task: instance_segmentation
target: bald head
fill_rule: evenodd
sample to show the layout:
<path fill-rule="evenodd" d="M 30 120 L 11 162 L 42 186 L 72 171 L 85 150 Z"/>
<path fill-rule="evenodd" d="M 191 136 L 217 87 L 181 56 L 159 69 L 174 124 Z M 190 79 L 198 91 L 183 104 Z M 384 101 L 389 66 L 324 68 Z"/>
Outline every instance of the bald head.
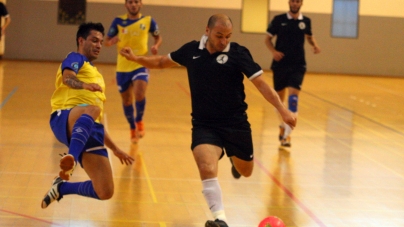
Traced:
<path fill-rule="evenodd" d="M 223 14 L 217 14 L 213 15 L 209 18 L 207 27 L 210 29 L 211 29 L 219 23 L 219 25 L 221 25 L 225 27 L 230 27 L 232 26 L 232 22 L 230 18 L 227 15 Z"/>

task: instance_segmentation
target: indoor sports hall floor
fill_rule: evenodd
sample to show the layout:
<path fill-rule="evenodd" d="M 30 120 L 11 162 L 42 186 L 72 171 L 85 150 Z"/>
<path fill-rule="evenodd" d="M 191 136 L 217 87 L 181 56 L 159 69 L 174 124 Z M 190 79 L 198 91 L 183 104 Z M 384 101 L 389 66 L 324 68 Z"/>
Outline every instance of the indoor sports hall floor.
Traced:
<path fill-rule="evenodd" d="M 229 227 L 256 227 L 265 216 L 278 216 L 290 227 L 399 227 L 404 225 L 404 78 L 351 76 L 343 75 L 307 74 L 300 98 L 298 124 L 292 135 L 292 148 L 288 151 L 278 149 L 278 120 L 272 106 L 267 104 L 249 80 L 245 82 L 247 96 L 249 120 L 252 126 L 255 151 L 255 170 L 250 178 L 233 179 L 230 170 L 230 161 L 226 158 L 220 161 L 219 179 L 223 192 Z M 39 206 L 44 194 L 49 190 L 52 180 L 58 172 L 59 154 L 68 150 L 56 141 L 49 127 L 50 101 L 54 86 L 55 74 L 59 63 L 1 60 L 0 65 L 0 226 L 25 226 L 116 227 L 120 226 L 165 227 L 202 227 L 211 216 L 201 192 L 201 183 L 190 149 L 190 97 L 186 74 L 183 68 L 152 70 L 145 114 L 146 135 L 136 147 L 130 144 L 128 126 L 122 112 L 120 98 L 115 85 L 114 76 L 115 66 L 95 63 L 103 74 L 107 83 L 106 126 L 110 134 L 117 144 L 136 158 L 136 162 L 131 166 L 122 166 L 117 158 L 110 154 L 114 173 L 115 195 L 111 200 L 102 201 L 76 196 L 65 196 L 59 203 L 55 202 L 44 210 Z M 88 179 L 82 168 L 77 168 L 71 181 L 79 181 Z M 271 73 L 265 72 L 266 79 L 272 86 Z"/>

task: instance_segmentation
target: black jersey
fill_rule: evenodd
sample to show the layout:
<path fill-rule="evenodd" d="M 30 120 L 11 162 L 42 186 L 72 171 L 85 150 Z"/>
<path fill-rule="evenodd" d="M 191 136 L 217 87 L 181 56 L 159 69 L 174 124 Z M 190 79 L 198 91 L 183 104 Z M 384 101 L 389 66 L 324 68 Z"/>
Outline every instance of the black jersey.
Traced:
<path fill-rule="evenodd" d="M 0 16 L 3 17 L 7 16 L 9 15 L 7 10 L 4 4 L 5 3 L 0 2 Z M 0 28 L 2 27 L 1 20 L 0 21 Z M 0 32 L 1 34 L 1 29 Z"/>
<path fill-rule="evenodd" d="M 297 66 L 306 66 L 305 56 L 304 49 L 304 45 L 305 35 L 312 35 L 311 26 L 311 20 L 301 14 L 298 19 L 294 19 L 287 13 L 275 16 L 269 25 L 267 29 L 267 33 L 272 36 L 277 36 L 275 45 L 275 49 L 280 52 L 284 53 L 284 57 L 278 62 L 273 60 L 271 68 Z"/>
<path fill-rule="evenodd" d="M 5 3 L 0 2 L 0 16 L 3 17 L 8 15 L 8 12 L 4 4 Z"/>
<path fill-rule="evenodd" d="M 233 42 L 228 45 L 224 51 L 210 54 L 205 47 L 207 36 L 203 36 L 201 41 L 192 41 L 184 45 L 179 49 L 169 54 L 171 59 L 187 68 L 189 84 L 191 93 L 192 109 L 192 118 L 204 121 L 225 121 L 237 116 L 244 114 L 247 108 L 245 101 L 245 95 L 243 82 L 244 78 L 243 74 L 247 76 L 250 80 L 262 74 L 263 72 L 260 66 L 254 62 L 252 57 L 248 49 Z"/>

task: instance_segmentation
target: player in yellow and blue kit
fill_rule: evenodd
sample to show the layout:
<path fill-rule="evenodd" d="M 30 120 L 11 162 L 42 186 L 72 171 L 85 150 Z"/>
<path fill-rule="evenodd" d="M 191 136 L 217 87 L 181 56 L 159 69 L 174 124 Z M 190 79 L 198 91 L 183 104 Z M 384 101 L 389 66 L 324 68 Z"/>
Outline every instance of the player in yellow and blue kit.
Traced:
<path fill-rule="evenodd" d="M 56 77 L 55 90 L 51 99 L 52 112 L 50 122 L 51 129 L 58 140 L 69 148 L 68 154 L 61 155 L 60 165 L 61 169 L 59 176 L 54 179 L 52 186 L 41 202 L 41 207 L 46 208 L 55 200 L 60 200 L 64 195 L 75 194 L 102 200 L 108 199 L 112 197 L 114 189 L 111 166 L 108 157 L 108 153 L 104 145 L 111 149 L 120 160 L 122 164 L 131 164 L 134 159 L 117 147 L 104 129 L 102 122 L 103 105 L 106 99 L 104 92 L 105 86 L 103 77 L 92 63 L 99 55 L 102 45 L 104 33 L 104 26 L 99 23 L 87 23 L 80 25 L 76 38 L 78 51 L 69 53 L 58 69 Z M 71 183 L 67 182 L 72 174 L 77 162 L 83 167 L 90 178 L 88 181 Z"/>
<path fill-rule="evenodd" d="M 135 54 L 140 55 L 146 55 L 148 52 L 148 34 L 151 33 L 154 39 L 154 45 L 151 46 L 151 51 L 153 55 L 157 54 L 159 46 L 161 45 L 162 41 L 157 24 L 150 16 L 143 16 L 140 12 L 143 4 L 141 0 L 125 0 L 125 6 L 127 9 L 127 14 L 116 17 L 113 21 L 106 37 L 105 46 L 110 46 L 116 44 L 118 52 L 124 47 L 130 47 Z M 138 139 L 144 136 L 145 133 L 143 119 L 146 101 L 145 95 L 149 76 L 149 70 L 136 62 L 129 61 L 118 53 L 117 58 L 116 77 L 119 90 L 122 98 L 124 114 L 130 125 L 131 133 L 131 141 L 136 144 Z M 136 119 L 134 116 L 133 95 L 135 99 Z"/>

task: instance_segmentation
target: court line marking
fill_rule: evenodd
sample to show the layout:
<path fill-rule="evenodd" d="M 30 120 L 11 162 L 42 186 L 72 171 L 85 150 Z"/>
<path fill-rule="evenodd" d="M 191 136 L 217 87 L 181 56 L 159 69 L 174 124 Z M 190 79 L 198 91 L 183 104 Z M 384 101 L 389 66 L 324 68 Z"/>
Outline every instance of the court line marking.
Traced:
<path fill-rule="evenodd" d="M 139 154 L 142 164 L 142 168 L 144 172 L 146 180 L 147 183 L 152 197 L 154 203 L 158 203 L 157 198 L 155 194 L 153 186 L 150 179 L 151 179 L 149 174 L 144 160 L 143 155 L 140 151 Z"/>
<path fill-rule="evenodd" d="M 301 92 L 318 99 L 324 102 L 342 109 L 348 111 L 357 116 L 367 120 L 375 124 L 390 130 L 402 136 L 404 136 L 404 133 L 386 125 L 379 122 L 364 115 L 360 114 L 357 112 L 352 110 L 333 102 L 320 97 L 313 94 L 305 91 L 301 91 Z"/>
<path fill-rule="evenodd" d="M 303 210 L 306 214 L 320 226 L 322 227 L 326 227 L 326 226 L 310 209 L 302 202 L 287 188 L 272 174 L 271 174 L 269 170 L 267 170 L 264 166 L 258 159 L 254 159 L 254 161 L 267 176 L 286 194 Z"/>
<path fill-rule="evenodd" d="M 152 184 L 150 179 L 151 179 L 146 166 L 143 156 L 141 152 L 138 153 L 141 160 L 142 166 L 142 168 L 145 174 L 145 178 L 147 183 L 154 203 L 158 203 L 155 191 Z M 107 115 L 104 111 L 104 127 L 107 132 L 108 130 L 108 124 Z M 111 159 L 113 157 L 109 158 L 109 159 L 112 170 L 114 169 L 113 166 Z M 109 154 L 113 153 L 111 152 L 109 152 Z M 110 150 L 109 147 L 108 150 Z M 115 175 L 114 173 L 113 175 Z"/>
<path fill-rule="evenodd" d="M 18 89 L 18 87 L 15 87 L 7 96 L 1 104 L 0 102 L 0 109 L 7 103 Z"/>
<path fill-rule="evenodd" d="M 7 210 L 1 209 L 0 208 L 0 212 L 2 212 L 14 215 L 19 216 L 33 220 L 40 221 L 38 222 L 43 222 L 49 224 L 59 226 L 64 226 L 53 222 L 42 219 L 27 215 L 22 214 Z"/>

